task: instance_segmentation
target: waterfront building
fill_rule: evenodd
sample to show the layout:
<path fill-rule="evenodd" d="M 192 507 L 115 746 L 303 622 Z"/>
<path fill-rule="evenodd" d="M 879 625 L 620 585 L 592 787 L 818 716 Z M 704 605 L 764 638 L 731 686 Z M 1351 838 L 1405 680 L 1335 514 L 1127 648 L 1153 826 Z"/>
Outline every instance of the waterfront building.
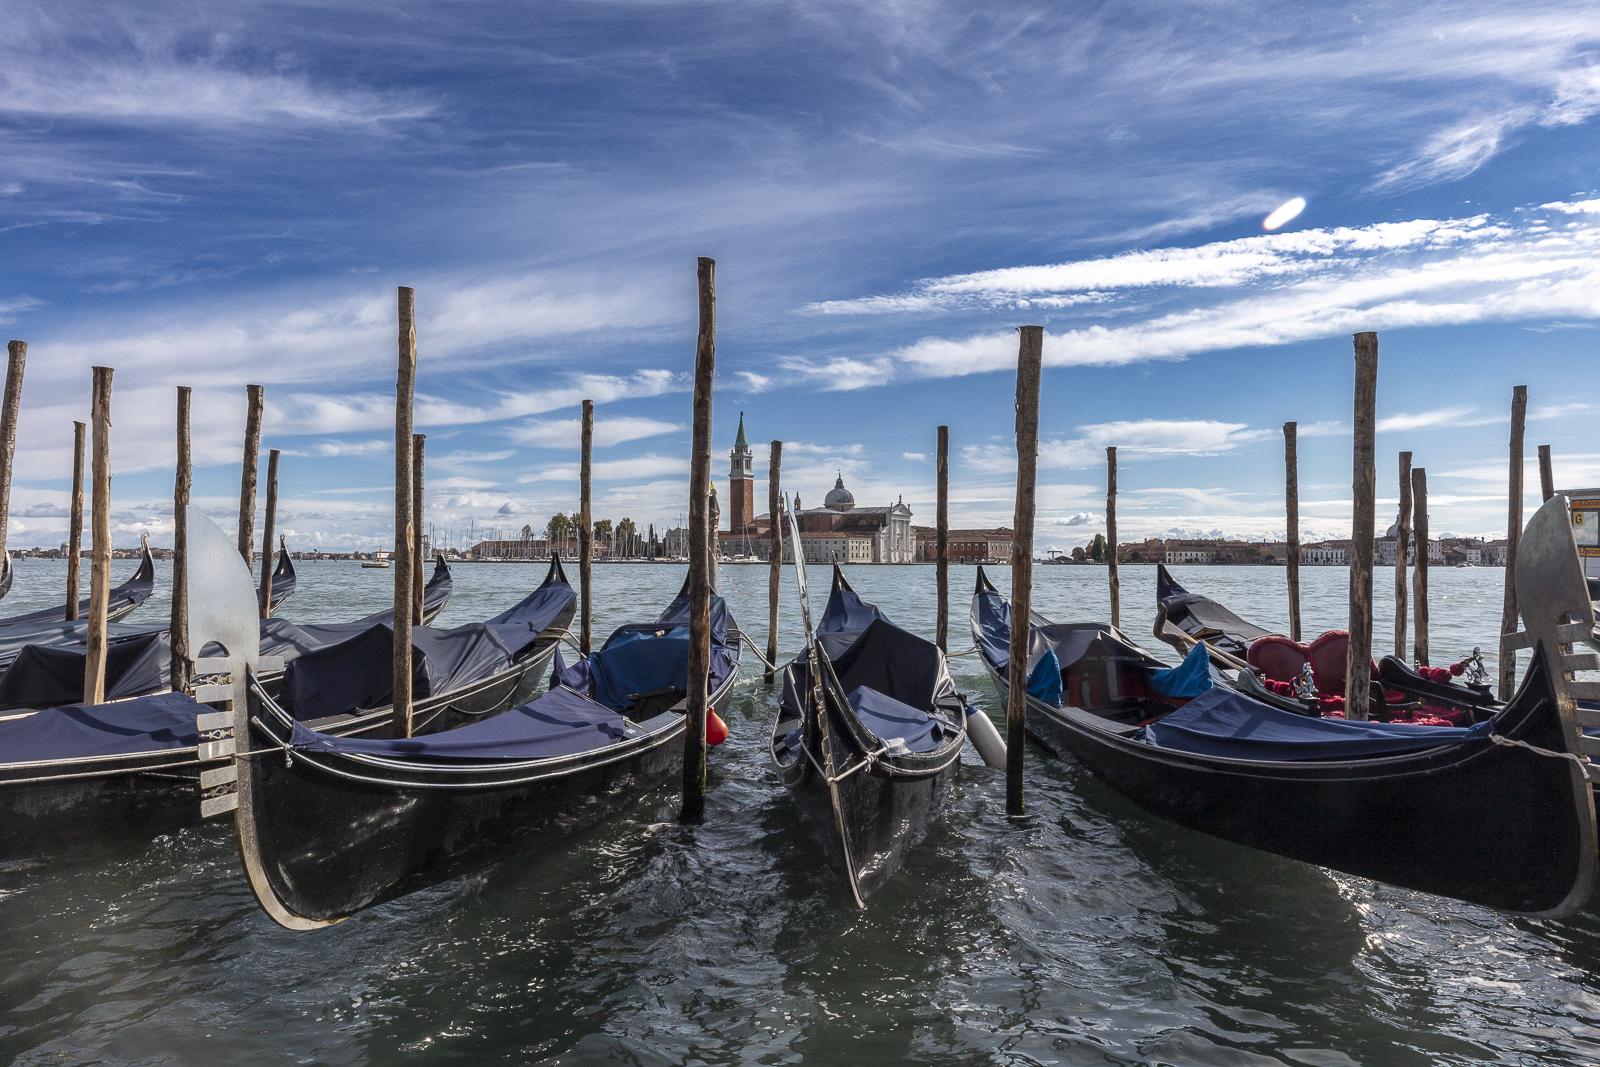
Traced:
<path fill-rule="evenodd" d="M 948 557 L 950 562 L 960 564 L 998 563 L 1009 562 L 1014 536 L 1010 528 L 999 527 L 986 529 L 951 529 L 947 531 Z M 935 527 L 913 526 L 916 548 L 916 559 L 922 562 L 935 562 L 937 558 L 937 533 Z"/>
<path fill-rule="evenodd" d="M 1325 541 L 1302 545 L 1301 552 L 1301 563 L 1308 565 L 1348 566 L 1349 548 L 1349 540 L 1342 541 Z"/>

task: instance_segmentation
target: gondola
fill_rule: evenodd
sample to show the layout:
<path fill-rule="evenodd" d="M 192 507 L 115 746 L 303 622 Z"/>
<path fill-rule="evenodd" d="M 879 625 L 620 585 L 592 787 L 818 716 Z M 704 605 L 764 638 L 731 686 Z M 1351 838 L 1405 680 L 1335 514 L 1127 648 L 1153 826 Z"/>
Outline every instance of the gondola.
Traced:
<path fill-rule="evenodd" d="M 622 626 L 595 652 L 567 667 L 558 656 L 550 690 L 526 703 L 449 731 L 407 739 L 338 738 L 309 728 L 259 703 L 255 715 L 235 715 L 235 735 L 256 754 L 237 759 L 236 835 L 248 880 L 267 915 L 290 929 L 318 928 L 380 903 L 484 866 L 611 815 L 682 771 L 690 603 L 686 588 L 656 620 Z M 738 630 L 723 600 L 712 596 L 709 705 L 725 703 L 739 674 Z"/>
<path fill-rule="evenodd" d="M 1157 615 L 1153 630 L 1154 635 L 1184 654 L 1197 640 L 1240 660 L 1245 660 L 1251 642 L 1273 633 L 1243 619 L 1226 607 L 1207 597 L 1189 592 L 1171 576 L 1164 565 L 1157 564 Z"/>
<path fill-rule="evenodd" d="M 1224 839 L 1351 874 L 1515 913 L 1548 916 L 1567 915 L 1587 902 L 1596 882 L 1595 815 L 1577 710 L 1562 672 L 1577 665 L 1560 654 L 1558 642 L 1594 628 L 1561 498 L 1557 498 L 1530 521 L 1515 577 L 1529 607 L 1527 641 L 1538 650 L 1515 698 L 1489 720 L 1463 728 L 1351 722 L 1308 717 L 1270 707 L 1224 685 L 1202 686 L 1194 664 L 1208 658 L 1202 645 L 1182 665 L 1193 673 L 1195 695 L 1169 694 L 1140 651 L 1108 628 L 1062 657 L 1054 692 L 1047 692 L 1048 654 L 1062 645 L 1036 626 L 1031 634 L 1027 731 L 1057 756 L 1072 756 L 1151 813 Z M 973 604 L 973 630 L 991 674 L 1004 692 L 1008 673 L 995 654 L 1010 639 L 1008 606 L 981 575 Z"/>
<path fill-rule="evenodd" d="M 107 702 L 96 705 L 67 704 L 0 716 L 0 859 L 29 855 L 97 834 L 162 831 L 198 820 L 198 715 L 209 710 L 186 695 L 165 691 L 171 652 L 163 634 L 108 649 Z M 575 612 L 575 595 L 555 557 L 543 583 L 525 599 L 486 622 L 444 630 L 416 627 L 417 698 L 413 714 L 419 729 L 441 728 L 505 707 L 528 696 Z M 371 734 L 389 725 L 388 688 L 392 675 L 391 631 L 385 615 L 361 634 L 290 662 L 283 672 L 285 700 L 329 735 Z M 24 666 L 40 668 L 27 676 L 43 688 L 55 677 L 60 692 L 82 694 L 84 664 L 81 652 L 51 649 L 43 659 L 20 659 L 0 680 L 0 696 Z M 292 718 L 259 685 L 252 695 Z M 143 694 L 125 695 L 121 690 L 141 683 Z M 129 663 L 118 658 L 125 649 L 136 657 Z"/>
<path fill-rule="evenodd" d="M 861 600 L 835 564 L 827 607 L 812 635 L 803 560 L 796 559 L 796 568 L 808 649 L 786 666 L 780 711 L 774 723 L 770 752 L 779 776 L 831 865 L 840 870 L 858 907 L 887 882 L 940 815 L 957 771 L 966 734 L 967 706 L 951 680 L 943 652 L 937 646 L 894 625 L 877 607 Z M 790 528 L 796 545 L 799 530 Z"/>
<path fill-rule="evenodd" d="M 286 547 L 285 539 L 280 537 L 277 557 L 274 569 L 270 577 L 270 594 L 269 615 L 275 613 L 293 594 L 297 585 L 298 576 L 291 557 Z"/>
<path fill-rule="evenodd" d="M 142 545 L 142 557 L 134 574 L 111 590 L 108 598 L 107 617 L 109 623 L 118 621 L 145 603 L 153 593 L 155 584 L 155 564 L 147 539 Z M 31 633 L 47 631 L 66 620 L 66 607 L 64 603 L 58 606 L 22 613 L 0 619 L 0 648 L 16 644 L 17 640 Z M 90 600 L 86 597 L 79 602 L 78 617 L 80 621 L 88 616 Z"/>

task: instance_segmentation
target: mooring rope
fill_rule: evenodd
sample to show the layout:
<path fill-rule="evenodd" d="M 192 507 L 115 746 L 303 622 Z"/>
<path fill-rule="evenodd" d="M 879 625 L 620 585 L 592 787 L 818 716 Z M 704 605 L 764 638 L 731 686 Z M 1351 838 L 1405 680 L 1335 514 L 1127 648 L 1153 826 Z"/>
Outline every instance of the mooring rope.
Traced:
<path fill-rule="evenodd" d="M 1557 752 L 1541 748 L 1522 740 L 1507 738 L 1491 732 L 1488 738 L 1495 744 L 1507 747 L 1517 747 L 1525 749 L 1543 757 L 1570 761 L 1576 764 L 1586 776 L 1594 777 L 1595 766 L 1586 756 L 1569 752 Z"/>

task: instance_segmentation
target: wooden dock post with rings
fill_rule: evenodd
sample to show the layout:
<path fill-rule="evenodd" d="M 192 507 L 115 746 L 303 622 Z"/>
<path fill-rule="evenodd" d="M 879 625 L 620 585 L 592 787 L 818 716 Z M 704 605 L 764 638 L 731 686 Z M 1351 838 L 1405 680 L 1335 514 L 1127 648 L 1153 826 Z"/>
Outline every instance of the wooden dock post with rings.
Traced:
<path fill-rule="evenodd" d="M 1429 522 L 1427 502 L 1427 483 L 1426 468 L 1413 466 L 1411 473 L 1414 540 L 1418 546 L 1412 577 L 1414 648 L 1412 662 L 1417 666 L 1429 665 L 1429 648 L 1428 555 L 1426 550 L 1429 538 Z"/>
<path fill-rule="evenodd" d="M 936 533 L 935 537 L 937 610 L 936 617 L 936 642 L 941 652 L 948 652 L 949 604 L 948 477 L 948 452 L 949 430 L 948 425 L 937 426 L 936 441 Z"/>
<path fill-rule="evenodd" d="M 401 286 L 398 290 L 398 347 L 395 428 L 394 544 L 392 718 L 392 731 L 395 737 L 410 737 L 412 733 L 412 577 L 415 527 L 412 514 L 413 409 L 417 352 L 415 321 L 414 289 Z"/>
<path fill-rule="evenodd" d="M 183 692 L 189 683 L 190 656 L 188 618 L 188 540 L 187 515 L 192 489 L 191 387 L 179 386 L 177 390 L 176 419 L 176 464 L 174 488 L 174 527 L 171 608 L 169 621 L 170 649 L 169 684 L 174 692 Z M 81 528 L 81 498 L 78 522 Z M 72 599 L 77 597 L 74 589 Z"/>
<path fill-rule="evenodd" d="M 710 648 L 710 484 L 712 397 L 715 359 L 715 261 L 701 256 L 697 262 L 699 320 L 694 377 L 688 523 L 690 630 L 688 653 L 686 727 L 684 740 L 682 822 L 693 823 L 703 822 L 707 781 L 707 748 L 706 735 Z"/>
<path fill-rule="evenodd" d="M 257 475 L 264 408 L 264 387 L 256 384 L 247 385 L 246 425 L 241 477 L 240 505 L 238 525 L 238 547 L 247 569 L 253 567 L 253 541 Z"/>
<path fill-rule="evenodd" d="M 1300 553 L 1297 457 L 1297 422 L 1289 421 L 1283 424 L 1285 447 L 1285 495 L 1286 517 L 1286 574 L 1289 602 L 1290 638 L 1297 642 L 1301 640 L 1301 607 L 1299 577 Z"/>
<path fill-rule="evenodd" d="M 0 568 L 10 569 L 11 564 L 8 548 L 9 505 L 13 475 L 17 431 L 28 344 L 22 340 L 11 340 L 8 344 L 8 361 L 3 400 L 0 404 Z"/>
<path fill-rule="evenodd" d="M 1509 467 L 1507 544 L 1503 588 L 1503 604 L 1499 648 L 1498 697 L 1501 702 L 1507 702 L 1516 688 L 1516 649 L 1506 646 L 1503 637 L 1519 630 L 1517 594 L 1514 578 L 1517 552 L 1523 521 L 1524 467 L 1524 440 L 1527 400 L 1527 386 L 1518 384 L 1513 391 L 1509 447 Z"/>
<path fill-rule="evenodd" d="M 1399 512 L 1396 527 L 1396 552 L 1394 641 L 1394 655 L 1404 660 L 1406 653 L 1407 611 L 1407 571 L 1410 542 L 1412 501 L 1411 478 L 1412 451 L 1400 451 L 1398 460 L 1399 474 Z M 1420 550 L 1425 552 L 1427 546 L 1423 545 Z"/>
<path fill-rule="evenodd" d="M 109 455 L 111 422 L 110 413 L 113 369 L 108 367 L 93 367 L 93 394 L 90 419 L 92 430 L 92 512 L 90 602 L 87 632 L 83 704 L 103 704 L 107 648 L 107 619 L 110 585 L 111 542 L 110 523 L 110 482 Z"/>
<path fill-rule="evenodd" d="M 770 556 L 768 580 L 768 634 L 764 683 L 769 686 L 774 683 L 778 649 L 779 608 L 783 551 L 783 524 L 780 517 L 782 503 L 781 476 L 782 441 L 774 440 L 770 444 L 769 475 Z"/>
<path fill-rule="evenodd" d="M 413 562 L 411 588 L 411 610 L 414 625 L 419 626 L 424 623 L 424 588 L 426 571 L 423 542 L 425 508 L 424 486 L 425 434 L 412 433 L 412 480 Z"/>
<path fill-rule="evenodd" d="M 86 423 L 74 421 L 74 463 L 71 496 L 69 504 L 69 525 L 65 617 L 67 621 L 79 619 L 81 610 L 80 589 L 81 556 L 84 516 L 84 474 L 86 435 Z"/>
<path fill-rule="evenodd" d="M 1006 791 L 1008 816 L 1016 820 L 1025 816 L 1023 781 L 1027 695 L 1026 691 L 1031 601 L 1032 549 L 1035 515 L 1039 404 L 1043 327 L 1029 324 L 1020 328 L 1016 396 L 1015 428 L 1018 463 L 1015 498 L 1012 552 L 1011 628 L 1009 648 L 1007 703 L 1007 764 Z"/>
<path fill-rule="evenodd" d="M 1353 424 L 1352 526 L 1349 583 L 1349 641 L 1345 675 L 1345 712 L 1348 719 L 1361 722 L 1369 719 L 1372 641 L 1372 597 L 1375 526 L 1375 417 L 1378 358 L 1378 334 L 1364 331 L 1354 335 L 1355 373 Z"/>
<path fill-rule="evenodd" d="M 580 500 L 578 530 L 580 597 L 580 646 L 583 656 L 591 652 L 592 632 L 591 612 L 592 608 L 592 548 L 593 528 L 591 491 L 594 403 L 591 399 L 583 399 L 581 407 L 580 459 Z"/>
<path fill-rule="evenodd" d="M 1541 491 L 1541 500 L 1547 502 L 1555 494 L 1551 448 L 1550 444 L 1540 444 L 1537 449 Z"/>
<path fill-rule="evenodd" d="M 1117 467 L 1117 446 L 1106 446 L 1107 486 L 1106 505 L 1107 575 L 1111 625 L 1115 628 L 1120 628 L 1120 585 L 1117 554 L 1118 537 L 1116 523 Z"/>

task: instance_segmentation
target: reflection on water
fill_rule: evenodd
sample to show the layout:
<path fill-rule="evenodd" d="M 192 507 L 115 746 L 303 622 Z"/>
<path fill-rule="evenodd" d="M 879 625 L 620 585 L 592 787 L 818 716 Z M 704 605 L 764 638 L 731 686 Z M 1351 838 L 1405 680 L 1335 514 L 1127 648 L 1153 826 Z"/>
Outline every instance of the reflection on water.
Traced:
<path fill-rule="evenodd" d="M 1388 1064 L 1600 1061 L 1600 916 L 1590 913 L 1562 923 L 1516 921 L 1255 853 L 1153 820 L 1077 767 L 1030 752 L 1027 786 L 1032 823 L 1017 829 L 1005 820 L 999 778 L 969 753 L 943 818 L 896 879 L 860 914 L 791 814 L 767 763 L 766 738 L 777 697 L 748 669 L 728 715 L 733 739 L 715 753 L 706 825 L 679 827 L 671 789 L 646 797 L 624 818 L 312 935 L 289 935 L 261 916 L 240 876 L 225 824 L 0 869 L 0 1059 L 27 1063 L 294 1058 L 307 1062 L 389 1062 L 398 1057 L 585 1063 L 950 1063 L 999 1062 Z M 1501 571 L 1434 570 L 1432 643 L 1442 660 L 1489 638 L 1498 626 Z M 288 617 L 342 619 L 387 606 L 392 572 L 306 562 Z M 665 603 L 682 579 L 678 567 L 604 566 L 595 569 L 597 635 Z M 1282 569 L 1189 567 L 1178 578 L 1268 628 L 1286 620 Z M 459 566 L 445 625 L 484 617 L 513 602 L 542 578 L 542 566 Z M 932 569 L 855 567 L 851 583 L 908 628 L 930 634 L 934 617 Z M 1108 611 L 1102 569 L 1043 567 L 1034 601 L 1052 619 L 1104 618 Z M 1308 632 L 1341 625 L 1347 578 L 1342 568 L 1302 571 Z M 729 565 L 720 580 L 738 618 L 764 639 L 766 569 Z M 5 611 L 60 601 L 61 565 L 24 560 Z M 1149 647 L 1153 568 L 1122 568 L 1124 628 Z M 972 655 L 952 660 L 956 683 L 993 711 L 1000 703 Z M 964 649 L 972 569 L 953 571 L 953 648 Z M 784 656 L 800 648 L 790 580 L 785 581 Z M 1375 601 L 1387 608 L 1393 574 L 1378 572 Z M 160 597 L 129 620 L 166 618 Z M 1379 616 L 1380 651 L 1392 626 Z"/>

